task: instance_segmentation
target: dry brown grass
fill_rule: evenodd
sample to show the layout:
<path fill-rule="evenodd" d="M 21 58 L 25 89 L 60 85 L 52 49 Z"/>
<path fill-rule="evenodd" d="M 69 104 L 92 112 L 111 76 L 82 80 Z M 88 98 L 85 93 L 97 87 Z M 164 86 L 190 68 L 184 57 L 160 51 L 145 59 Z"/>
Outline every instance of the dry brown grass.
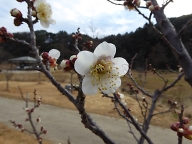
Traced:
<path fill-rule="evenodd" d="M 20 133 L 22 132 L 15 130 L 17 129 L 11 129 L 4 125 L 0 123 L 0 143 L 3 144 L 38 144 L 38 143 L 35 139 L 35 138 L 30 135 L 25 133 Z M 53 144 L 50 141 L 44 140 L 43 143 L 46 144 Z"/>
<path fill-rule="evenodd" d="M 44 103 L 75 110 L 76 109 L 69 101 L 66 97 L 61 94 L 57 90 L 47 79 L 42 73 L 41 76 L 41 81 L 39 84 L 39 74 L 37 73 L 33 74 L 29 73 L 30 74 L 14 74 L 9 84 L 10 86 L 10 91 L 5 91 L 5 80 L 3 74 L 0 74 L 0 80 L 2 80 L 0 83 L 0 95 L 3 96 L 12 98 L 21 99 L 18 87 L 19 86 L 24 94 L 28 94 L 33 99 L 33 92 L 36 88 L 38 96 L 42 97 L 42 103 Z M 191 104 L 192 104 L 190 100 L 192 92 L 191 87 L 182 79 L 175 87 L 165 93 L 163 97 L 157 105 L 156 112 L 167 110 L 167 106 L 166 102 L 168 98 L 173 98 L 180 102 L 181 102 L 187 106 L 186 115 L 191 115 L 191 111 L 188 110 L 192 108 Z M 94 96 L 87 96 L 86 99 L 85 107 L 88 112 L 94 113 L 111 116 L 113 117 L 120 118 L 115 110 L 113 110 L 114 106 L 112 102 L 107 98 L 103 98 L 99 93 Z M 177 121 L 177 117 L 172 114 L 168 113 L 168 114 L 159 115 L 154 117 L 151 124 L 164 127 L 168 127 L 173 122 Z M 163 83 L 161 79 L 154 74 L 148 74 L 147 81 L 144 87 L 147 91 L 152 92 L 156 89 L 162 87 Z M 125 98 L 129 108 L 131 108 L 131 112 L 141 123 L 142 118 L 139 106 L 135 100 L 134 96 L 130 96 L 128 93 L 124 93 L 126 97 Z M 60 82 L 63 87 L 66 84 L 70 83 L 70 73 L 64 73 L 60 71 L 53 73 L 54 78 Z M 177 75 L 168 73 L 166 74 L 162 74 L 165 78 L 169 80 L 169 83 L 175 79 Z M 122 85 L 123 88 L 128 89 L 126 83 L 132 83 L 128 78 L 124 77 Z M 134 72 L 133 75 L 141 85 L 142 81 L 139 77 L 137 72 Z M 74 83 L 78 84 L 77 78 L 75 77 L 73 78 Z M 139 94 L 140 99 L 144 95 Z M 76 96 L 76 91 L 72 93 Z M 150 99 L 146 100 L 150 103 Z"/>

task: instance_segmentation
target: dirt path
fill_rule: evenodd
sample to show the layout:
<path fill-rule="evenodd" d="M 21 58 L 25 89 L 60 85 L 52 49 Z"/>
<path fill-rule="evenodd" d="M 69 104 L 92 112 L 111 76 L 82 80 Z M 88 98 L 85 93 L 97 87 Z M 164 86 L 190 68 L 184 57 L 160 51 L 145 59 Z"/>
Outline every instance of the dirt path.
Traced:
<path fill-rule="evenodd" d="M 78 112 L 66 109 L 56 107 L 48 105 L 41 105 L 41 107 L 36 110 L 34 114 L 34 121 L 39 115 L 43 121 L 39 124 L 44 126 L 48 131 L 44 138 L 51 140 L 55 144 L 60 143 L 65 144 L 69 136 L 73 144 L 101 144 L 104 142 L 87 129 L 85 129 L 83 125 L 80 121 L 81 121 Z M 118 144 L 136 144 L 136 142 L 131 134 L 128 132 L 129 130 L 125 121 L 105 116 L 95 114 L 91 114 L 91 115 L 99 126 L 103 128 L 107 135 L 108 135 Z M 15 120 L 16 122 L 24 124 L 26 128 L 29 126 L 27 122 L 25 122 L 26 116 L 27 116 L 24 110 L 22 108 L 26 105 L 23 101 L 11 99 L 0 97 L 0 122 L 5 124 L 13 128 L 13 126 L 7 121 L 11 120 Z M 149 134 L 154 144 L 177 144 L 177 138 L 176 133 L 168 129 L 164 129 L 154 126 L 150 126 Z M 183 144 L 190 144 L 191 141 L 184 139 Z M 137 132 L 137 136 L 139 136 L 138 134 Z"/>

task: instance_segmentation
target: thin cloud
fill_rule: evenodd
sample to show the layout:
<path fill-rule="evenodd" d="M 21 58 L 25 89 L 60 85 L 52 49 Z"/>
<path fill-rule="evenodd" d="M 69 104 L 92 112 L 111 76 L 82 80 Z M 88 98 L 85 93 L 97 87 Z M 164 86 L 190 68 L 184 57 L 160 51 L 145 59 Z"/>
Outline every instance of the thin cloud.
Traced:
<path fill-rule="evenodd" d="M 79 26 L 82 32 L 87 33 L 91 35 L 88 25 L 90 21 L 94 21 L 95 27 L 104 35 L 108 35 L 128 32 L 135 31 L 138 27 L 142 27 L 147 21 L 140 15 L 135 11 L 130 11 L 126 10 L 121 6 L 114 5 L 110 3 L 106 0 L 75 0 L 46 0 L 52 7 L 53 13 L 53 17 L 56 21 L 56 25 L 50 25 L 49 29 L 44 29 L 39 23 L 34 26 L 34 30 L 41 30 L 43 29 L 50 32 L 56 33 L 62 30 L 66 31 L 69 33 L 75 32 Z M 18 8 L 23 14 L 26 17 L 27 8 L 25 2 L 20 3 L 15 0 L 1 0 L 0 10 L 1 24 L 0 26 L 4 26 L 11 32 L 18 32 L 29 31 L 28 26 L 24 24 L 18 27 L 14 27 L 13 20 L 14 18 L 10 16 L 10 10 L 13 8 Z M 169 4 L 165 9 L 165 13 L 169 17 L 175 17 L 192 13 L 191 9 L 192 1 L 190 0 L 175 0 L 174 2 Z M 148 9 L 140 9 L 147 17 L 150 13 Z M 161 7 L 161 3 L 162 5 L 163 0 L 158 0 Z M 142 1 L 142 5 L 145 6 L 145 2 Z M 153 19 L 154 23 L 156 21 Z"/>

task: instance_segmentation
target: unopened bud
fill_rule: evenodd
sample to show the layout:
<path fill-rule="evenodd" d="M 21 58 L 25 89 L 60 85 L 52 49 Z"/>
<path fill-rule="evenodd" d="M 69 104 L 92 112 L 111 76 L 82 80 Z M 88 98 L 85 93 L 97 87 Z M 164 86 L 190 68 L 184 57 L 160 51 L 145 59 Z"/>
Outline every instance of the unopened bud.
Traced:
<path fill-rule="evenodd" d="M 41 119 L 39 118 L 38 117 L 36 121 L 38 122 L 41 122 Z"/>
<path fill-rule="evenodd" d="M 20 26 L 22 23 L 21 19 L 17 18 L 15 18 L 14 21 L 14 25 L 16 26 Z"/>
<path fill-rule="evenodd" d="M 183 124 L 188 124 L 189 122 L 189 118 L 185 117 L 183 119 Z"/>
<path fill-rule="evenodd" d="M 49 58 L 49 54 L 47 52 L 43 52 L 41 56 L 42 56 L 43 59 L 48 60 Z"/>
<path fill-rule="evenodd" d="M 149 7 L 151 5 L 151 1 L 147 1 L 146 3 L 146 7 Z"/>
<path fill-rule="evenodd" d="M 18 18 L 21 18 L 22 16 L 22 14 L 18 9 L 14 8 L 13 9 L 12 8 L 10 12 L 11 16 Z"/>
<path fill-rule="evenodd" d="M 77 58 L 77 56 L 76 55 L 72 55 L 69 60 L 70 60 L 72 64 L 74 64 Z"/>
<path fill-rule="evenodd" d="M 154 10 L 154 6 L 152 5 L 151 5 L 148 7 L 150 11 L 153 11 Z"/>
<path fill-rule="evenodd" d="M 33 10 L 32 12 L 32 16 L 35 17 L 37 16 L 37 12 Z"/>
<path fill-rule="evenodd" d="M 137 7 L 139 7 L 141 2 L 140 0 L 135 0 L 134 3 Z"/>
<path fill-rule="evenodd" d="M 183 128 L 180 128 L 179 127 L 178 132 L 183 133 L 184 132 Z"/>
<path fill-rule="evenodd" d="M 181 66 L 179 69 L 180 74 L 182 71 L 183 73 L 183 68 Z"/>
<path fill-rule="evenodd" d="M 60 64 L 60 67 L 64 69 L 66 66 L 67 68 L 66 62 L 69 60 L 62 60 Z"/>
<path fill-rule="evenodd" d="M 154 7 L 155 10 L 159 10 L 160 9 L 159 5 L 157 5 Z"/>

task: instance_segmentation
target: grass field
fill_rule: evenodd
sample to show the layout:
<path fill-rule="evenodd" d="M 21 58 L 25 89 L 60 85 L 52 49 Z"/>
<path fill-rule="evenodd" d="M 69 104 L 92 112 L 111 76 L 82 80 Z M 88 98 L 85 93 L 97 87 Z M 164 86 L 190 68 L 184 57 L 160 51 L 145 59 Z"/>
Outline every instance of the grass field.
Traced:
<path fill-rule="evenodd" d="M 14 73 L 9 83 L 9 91 L 6 90 L 6 81 L 4 73 L 0 73 L 0 95 L 6 97 L 18 99 L 22 99 L 18 88 L 19 86 L 25 95 L 29 95 L 32 100 L 33 96 L 33 92 L 35 88 L 37 92 L 37 96 L 42 97 L 42 103 L 44 103 L 66 108 L 73 109 L 75 110 L 75 107 L 69 102 L 67 98 L 58 92 L 57 90 L 48 80 L 42 73 L 36 72 L 38 73 Z M 192 111 L 191 113 L 192 105 L 192 90 L 190 86 L 185 82 L 183 78 L 178 82 L 176 86 L 164 93 L 162 97 L 159 101 L 156 108 L 156 112 L 164 111 L 168 109 L 167 100 L 171 98 L 171 99 L 175 99 L 178 103 L 178 105 L 183 104 L 186 106 L 185 115 L 192 118 Z M 86 99 L 85 107 L 88 112 L 100 114 L 120 118 L 115 110 L 113 110 L 114 106 L 110 99 L 104 98 L 99 93 L 94 96 L 87 96 Z M 127 83 L 132 83 L 130 79 L 126 77 L 122 77 L 122 88 L 126 89 L 123 93 L 125 94 L 125 99 L 129 108 L 131 109 L 131 112 L 141 123 L 142 119 L 141 112 L 136 100 L 135 99 L 134 95 L 130 95 L 128 92 L 128 88 Z M 161 89 L 164 84 L 160 77 L 152 73 L 148 73 L 147 76 L 145 85 L 143 87 L 147 92 L 153 93 L 157 89 Z M 157 125 L 163 127 L 168 127 L 173 122 L 177 121 L 177 117 L 174 114 L 168 113 L 167 114 L 159 115 L 153 118 L 152 123 L 153 125 Z M 58 72 L 53 73 L 54 78 L 64 87 L 65 85 L 70 83 L 70 73 L 65 73 L 61 71 L 56 71 Z M 133 71 L 133 76 L 137 82 L 141 85 L 143 85 L 144 79 L 144 74 Z M 163 73 L 162 76 L 169 81 L 169 83 L 173 82 L 175 78 L 176 78 L 178 74 L 170 73 Z M 73 83 L 78 84 L 77 76 L 73 76 Z M 150 98 L 146 98 L 148 102 L 151 103 Z M 140 99 L 145 95 L 139 94 Z M 0 142 L 4 136 L 0 136 Z M 72 93 L 76 96 L 76 91 Z M 5 126 L 5 130 L 1 129 L 3 131 L 7 131 Z M 121 89 L 118 90 L 121 92 Z"/>

